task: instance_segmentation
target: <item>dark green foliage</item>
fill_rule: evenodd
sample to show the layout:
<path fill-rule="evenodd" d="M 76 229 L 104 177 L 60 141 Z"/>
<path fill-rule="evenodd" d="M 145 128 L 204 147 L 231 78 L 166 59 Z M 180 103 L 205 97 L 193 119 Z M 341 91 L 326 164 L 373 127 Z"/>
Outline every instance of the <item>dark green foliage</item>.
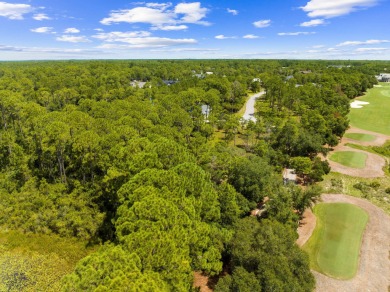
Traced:
<path fill-rule="evenodd" d="M 296 236 L 293 230 L 273 220 L 262 220 L 260 223 L 254 218 L 249 217 L 241 220 L 236 224 L 235 233 L 231 243 L 231 253 L 234 270 L 230 287 L 233 287 L 234 283 L 241 285 L 247 281 L 256 287 L 256 283 L 260 284 L 262 291 L 312 291 L 315 283 L 313 275 L 310 273 L 308 257 L 295 243 Z M 234 273 L 240 266 L 242 269 Z M 254 275 L 255 275 L 258 282 L 254 281 Z"/>
<path fill-rule="evenodd" d="M 256 203 L 261 202 L 263 198 L 267 195 L 268 187 L 271 179 L 272 169 L 265 160 L 259 157 L 255 156 L 250 156 L 248 157 L 240 157 L 236 159 L 232 166 L 228 181 L 233 185 L 238 192 L 239 192 L 247 199 L 251 202 L 255 202 Z"/>
<path fill-rule="evenodd" d="M 234 271 L 232 275 L 233 276 L 227 275 L 220 279 L 214 290 L 216 292 L 227 292 L 231 291 L 250 292 L 254 291 L 261 292 L 262 290 L 259 279 L 257 277 L 254 272 L 248 272 L 245 268 L 238 266 Z"/>
<path fill-rule="evenodd" d="M 377 81 L 371 77 L 378 65 L 355 62 L 351 68 L 335 69 L 328 62 L 283 60 L 277 61 L 254 60 L 128 61 L 84 61 L 0 63 L 0 227 L 28 232 L 88 240 L 92 244 L 114 241 L 83 260 L 63 282 L 66 291 L 121 291 L 125 286 L 128 291 L 187 291 L 191 289 L 192 270 L 200 270 L 210 275 L 221 273 L 223 262 L 231 255 L 236 266 L 231 275 L 222 279 L 216 289 L 238 291 L 283 290 L 308 291 L 314 286 L 303 256 L 293 243 L 298 215 L 318 196 L 315 189 L 302 190 L 282 188 L 280 170 L 291 163 L 309 184 L 320 180 L 329 170 L 328 165 L 315 157 L 326 150 L 325 145 L 335 146 L 348 126 L 349 99 L 369 88 Z M 14 264 L 5 259 L 2 275 L 7 290 L 22 290 L 32 286 L 35 277 L 25 272 L 24 264 L 41 267 L 41 263 L 50 263 L 45 256 L 34 254 L 26 262 L 22 256 Z M 258 99 L 258 122 L 241 123 L 236 113 L 243 106 L 248 89 L 266 91 L 264 98 Z M 271 197 L 264 214 L 271 220 L 259 223 L 251 219 L 240 220 L 266 196 Z M 215 73 L 200 79 L 195 76 L 193 70 L 197 73 L 211 71 Z M 133 86 L 133 79 L 147 82 L 144 88 Z M 251 240 L 240 231 L 240 223 L 254 241 L 248 245 Z M 202 105 L 209 106 L 207 116 L 202 113 Z M 168 86 L 162 80 L 176 80 L 175 84 Z M 215 132 L 217 127 L 224 131 L 220 138 Z M 301 70 L 310 70 L 312 74 L 302 74 Z M 240 236 L 245 247 L 240 249 Z M 251 82 L 260 77 L 261 82 Z"/>

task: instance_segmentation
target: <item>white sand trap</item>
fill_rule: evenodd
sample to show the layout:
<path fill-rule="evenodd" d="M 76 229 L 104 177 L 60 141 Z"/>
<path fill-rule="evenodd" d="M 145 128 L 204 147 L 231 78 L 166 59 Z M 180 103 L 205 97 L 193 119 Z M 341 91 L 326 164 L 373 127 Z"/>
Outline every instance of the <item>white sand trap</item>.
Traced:
<path fill-rule="evenodd" d="M 384 87 L 381 85 L 373 85 L 373 87 Z"/>
<path fill-rule="evenodd" d="M 364 101 L 360 101 L 356 100 L 354 101 L 350 104 L 351 108 L 362 108 L 364 104 L 365 105 L 369 104 L 369 102 Z"/>

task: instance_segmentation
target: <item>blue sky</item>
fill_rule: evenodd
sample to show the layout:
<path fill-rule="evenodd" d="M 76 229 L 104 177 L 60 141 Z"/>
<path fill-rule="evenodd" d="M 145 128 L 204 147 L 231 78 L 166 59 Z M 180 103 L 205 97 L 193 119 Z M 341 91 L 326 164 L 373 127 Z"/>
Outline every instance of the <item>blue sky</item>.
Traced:
<path fill-rule="evenodd" d="M 256 1 L 236 0 L 225 0 L 154 2 L 135 2 L 119 0 L 108 1 L 72 0 L 14 0 L 0 3 L 0 60 L 63 59 L 98 59 L 187 58 L 200 59 L 218 58 L 269 59 L 273 58 L 314 59 L 375 59 L 390 60 L 390 0 L 260 0 Z"/>

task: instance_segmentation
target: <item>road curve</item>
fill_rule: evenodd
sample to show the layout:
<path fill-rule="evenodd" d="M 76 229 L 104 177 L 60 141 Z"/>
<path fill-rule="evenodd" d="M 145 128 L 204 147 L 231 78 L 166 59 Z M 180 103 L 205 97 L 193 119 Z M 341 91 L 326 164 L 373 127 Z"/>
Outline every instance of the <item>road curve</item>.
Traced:
<path fill-rule="evenodd" d="M 250 97 L 246 103 L 246 107 L 245 112 L 243 116 L 243 119 L 248 121 L 251 120 L 254 122 L 256 122 L 256 118 L 254 117 L 255 109 L 255 102 L 257 98 L 266 93 L 264 92 L 266 91 L 262 91 L 250 96 Z"/>

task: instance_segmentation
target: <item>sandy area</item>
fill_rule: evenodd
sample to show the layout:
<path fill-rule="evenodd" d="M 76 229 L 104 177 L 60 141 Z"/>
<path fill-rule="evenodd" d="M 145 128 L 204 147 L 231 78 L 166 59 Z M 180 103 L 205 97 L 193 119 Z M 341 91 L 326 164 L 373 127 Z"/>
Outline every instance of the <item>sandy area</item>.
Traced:
<path fill-rule="evenodd" d="M 303 214 L 303 218 L 300 222 L 297 231 L 299 237 L 296 242 L 299 246 L 303 246 L 311 236 L 313 232 L 316 225 L 316 218 L 311 209 L 307 208 Z"/>
<path fill-rule="evenodd" d="M 200 272 L 194 272 L 194 280 L 193 285 L 195 288 L 199 286 L 200 292 L 210 292 L 214 291 L 209 287 L 209 277 Z"/>
<path fill-rule="evenodd" d="M 350 103 L 351 108 L 361 108 L 365 105 L 369 104 L 369 102 L 357 100 L 354 100 L 354 101 Z"/>

